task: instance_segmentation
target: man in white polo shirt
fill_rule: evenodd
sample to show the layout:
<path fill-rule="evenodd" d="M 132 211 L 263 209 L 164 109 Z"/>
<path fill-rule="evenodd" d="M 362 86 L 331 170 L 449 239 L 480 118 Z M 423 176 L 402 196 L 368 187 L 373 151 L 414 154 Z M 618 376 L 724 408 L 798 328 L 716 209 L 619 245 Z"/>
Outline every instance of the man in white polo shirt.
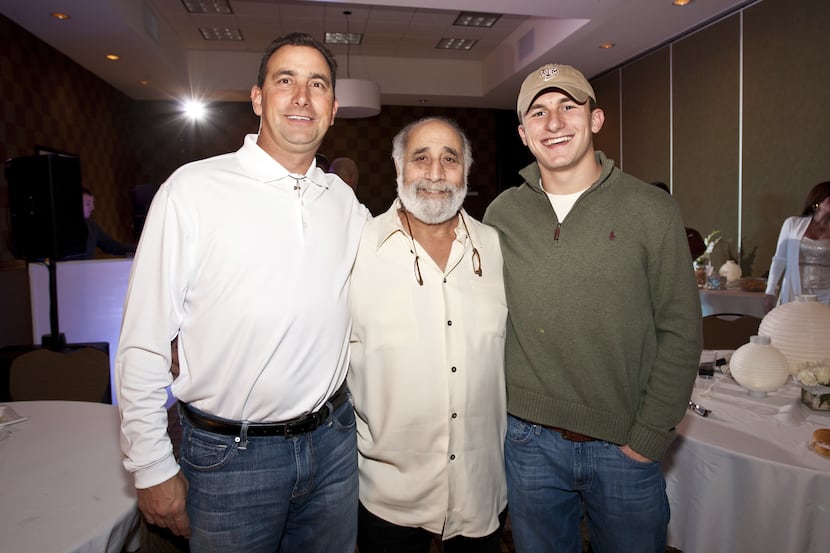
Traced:
<path fill-rule="evenodd" d="M 272 42 L 262 58 L 258 80 L 251 92 L 253 110 L 261 119 L 259 134 L 245 137 L 244 145 L 236 152 L 191 163 L 173 173 L 154 198 L 138 248 L 128 290 L 115 369 L 126 467 L 134 473 L 140 508 L 148 522 L 190 538 L 190 551 L 253 552 L 353 553 L 356 539 L 357 461 L 354 416 L 345 386 L 349 338 L 348 283 L 361 231 L 368 214 L 345 183 L 315 166 L 315 153 L 334 119 L 336 63 L 327 48 L 310 36 L 293 32 Z M 167 385 L 182 405 L 183 438 L 179 470 L 166 429 Z M 177 337 L 179 374 L 171 370 L 171 342 Z"/>

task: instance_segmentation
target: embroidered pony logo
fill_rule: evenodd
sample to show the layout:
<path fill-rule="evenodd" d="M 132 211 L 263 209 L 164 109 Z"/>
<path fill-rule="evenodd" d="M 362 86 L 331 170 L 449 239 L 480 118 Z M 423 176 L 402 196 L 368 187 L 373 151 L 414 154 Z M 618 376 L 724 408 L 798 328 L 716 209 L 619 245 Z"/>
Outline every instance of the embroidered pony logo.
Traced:
<path fill-rule="evenodd" d="M 616 238 L 615 233 L 612 229 L 609 234 L 609 240 L 613 241 Z"/>

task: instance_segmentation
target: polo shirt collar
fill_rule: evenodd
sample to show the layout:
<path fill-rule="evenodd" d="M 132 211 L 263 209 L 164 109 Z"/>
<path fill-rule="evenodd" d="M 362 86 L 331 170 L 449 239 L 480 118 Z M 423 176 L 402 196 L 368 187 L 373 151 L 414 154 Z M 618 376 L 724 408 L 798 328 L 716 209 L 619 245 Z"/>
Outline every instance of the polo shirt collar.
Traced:
<path fill-rule="evenodd" d="M 249 134 L 245 136 L 243 145 L 237 152 L 238 160 L 252 177 L 265 183 L 274 183 L 280 186 L 284 183 L 293 187 L 299 179 L 304 179 L 315 185 L 327 189 L 329 185 L 325 172 L 318 168 L 314 159 L 307 172 L 303 175 L 290 172 L 257 144 L 258 134 Z"/>

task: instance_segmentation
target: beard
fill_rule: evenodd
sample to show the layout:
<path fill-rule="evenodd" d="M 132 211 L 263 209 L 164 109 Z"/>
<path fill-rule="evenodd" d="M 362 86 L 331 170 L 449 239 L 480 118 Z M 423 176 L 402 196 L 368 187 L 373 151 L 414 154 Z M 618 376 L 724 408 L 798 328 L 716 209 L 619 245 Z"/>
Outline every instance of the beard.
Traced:
<path fill-rule="evenodd" d="M 398 182 L 397 192 L 403 207 L 419 220 L 427 224 L 439 224 L 447 221 L 458 213 L 466 196 L 467 190 L 466 181 L 461 188 L 445 182 L 431 182 L 424 179 L 419 179 L 407 184 L 403 183 L 402 177 L 398 175 L 397 184 Z M 427 192 L 444 192 L 449 195 L 442 197 L 425 197 L 417 195 L 419 190 Z"/>

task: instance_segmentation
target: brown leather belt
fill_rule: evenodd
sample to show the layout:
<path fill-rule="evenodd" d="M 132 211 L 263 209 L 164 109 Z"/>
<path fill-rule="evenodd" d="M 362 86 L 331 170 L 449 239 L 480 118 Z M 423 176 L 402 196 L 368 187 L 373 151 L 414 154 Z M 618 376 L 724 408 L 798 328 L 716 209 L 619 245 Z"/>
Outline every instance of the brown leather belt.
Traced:
<path fill-rule="evenodd" d="M 598 439 L 578 433 L 563 428 L 544 425 L 540 425 L 545 428 L 552 431 L 559 433 L 564 439 L 575 442 L 586 442 L 595 441 Z"/>
<path fill-rule="evenodd" d="M 247 430 L 247 436 L 285 436 L 286 438 L 311 432 L 323 424 L 332 412 L 338 408 L 346 401 L 348 394 L 346 382 L 331 396 L 324 406 L 314 413 L 308 413 L 289 421 L 269 423 L 248 423 Z M 231 436 L 237 436 L 241 434 L 243 422 L 224 419 L 198 411 L 194 408 L 184 403 L 180 403 L 183 415 L 194 427 L 210 432 Z"/>

